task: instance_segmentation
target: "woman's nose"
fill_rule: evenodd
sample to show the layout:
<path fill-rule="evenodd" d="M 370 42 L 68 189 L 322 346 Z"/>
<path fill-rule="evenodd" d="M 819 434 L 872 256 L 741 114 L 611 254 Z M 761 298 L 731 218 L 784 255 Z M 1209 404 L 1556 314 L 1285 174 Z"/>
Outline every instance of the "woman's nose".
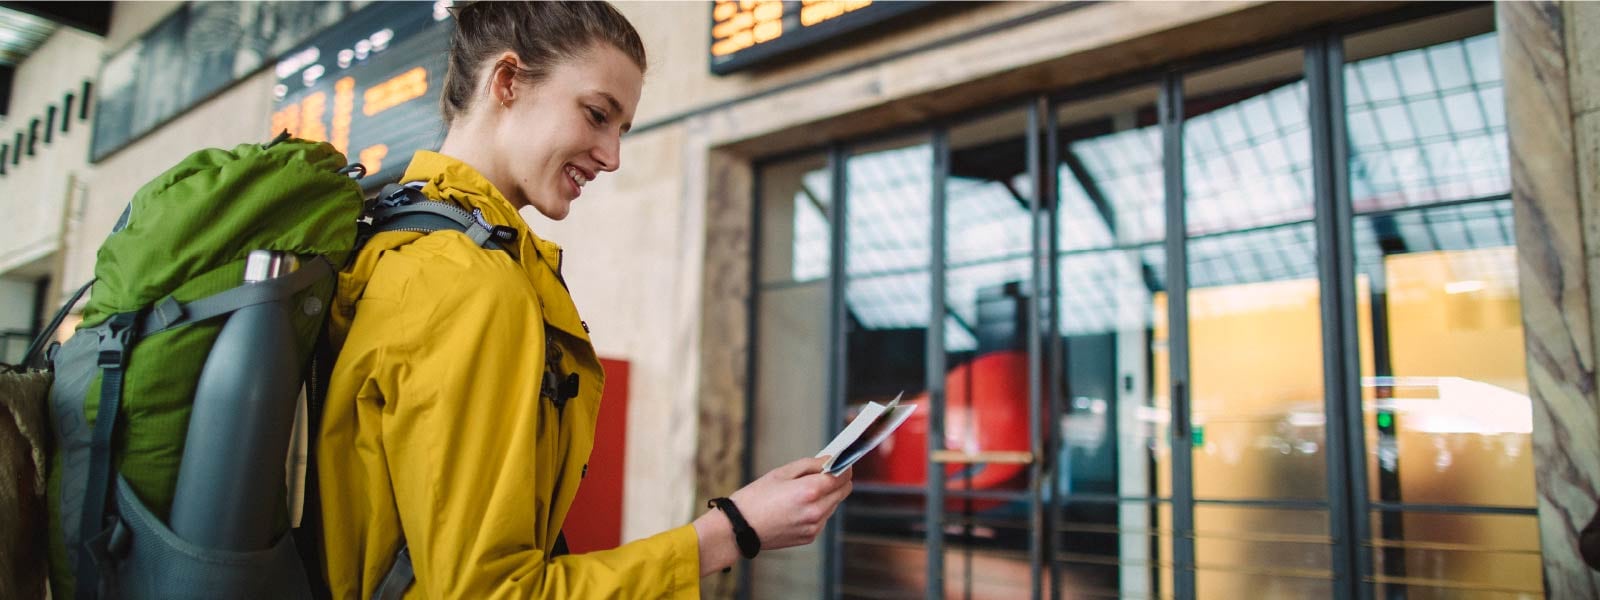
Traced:
<path fill-rule="evenodd" d="M 616 137 L 610 137 L 596 147 L 592 153 L 592 157 L 599 165 L 600 171 L 613 172 L 620 168 L 620 136 Z"/>

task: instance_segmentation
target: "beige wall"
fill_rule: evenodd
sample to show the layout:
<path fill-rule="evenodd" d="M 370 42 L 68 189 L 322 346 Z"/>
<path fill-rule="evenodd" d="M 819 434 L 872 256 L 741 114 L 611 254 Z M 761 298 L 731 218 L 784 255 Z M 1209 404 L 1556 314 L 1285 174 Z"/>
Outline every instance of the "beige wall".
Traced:
<path fill-rule="evenodd" d="M 86 159 L 91 123 L 75 119 L 79 100 L 75 100 L 72 116 L 61 113 L 64 94 L 81 95 L 81 82 L 93 80 L 98 70 L 100 38 L 69 28 L 60 28 L 43 45 L 19 65 L 15 73 L 9 116 L 0 125 L 0 131 L 9 143 L 17 130 L 26 134 L 31 119 L 46 119 L 46 106 L 55 105 L 59 112 L 52 143 L 46 144 L 41 136 L 36 145 L 36 154 L 31 157 L 24 156 L 18 165 L 7 165 L 8 174 L 0 178 L 0 210 L 5 216 L 0 222 L 0 274 L 15 274 L 15 269 L 26 266 L 30 277 L 49 274 L 48 258 L 58 247 L 65 205 L 71 183 L 90 173 Z M 64 134 L 59 131 L 60 117 L 72 117 L 69 131 Z"/>

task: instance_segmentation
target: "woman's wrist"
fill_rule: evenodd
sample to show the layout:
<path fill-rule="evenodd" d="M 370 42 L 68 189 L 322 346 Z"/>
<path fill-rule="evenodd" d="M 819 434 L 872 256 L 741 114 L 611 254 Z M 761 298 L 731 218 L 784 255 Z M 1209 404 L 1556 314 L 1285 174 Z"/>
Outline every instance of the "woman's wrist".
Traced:
<path fill-rule="evenodd" d="M 698 538 L 699 548 L 700 574 L 703 577 L 730 567 L 735 563 L 739 556 L 739 552 L 731 523 L 720 511 L 712 510 L 701 515 L 693 524 Z"/>

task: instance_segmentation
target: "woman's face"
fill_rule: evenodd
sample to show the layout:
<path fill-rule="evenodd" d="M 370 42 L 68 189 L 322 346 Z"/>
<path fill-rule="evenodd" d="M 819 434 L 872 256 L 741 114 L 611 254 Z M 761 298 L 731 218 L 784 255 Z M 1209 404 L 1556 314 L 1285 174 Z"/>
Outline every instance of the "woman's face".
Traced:
<path fill-rule="evenodd" d="M 619 148 L 621 135 L 630 129 L 641 93 L 643 73 L 627 55 L 609 44 L 597 43 L 580 56 L 559 62 L 550 69 L 546 79 L 534 85 L 495 75 L 493 99 L 504 101 L 484 108 L 501 113 L 494 131 L 496 148 L 501 154 L 501 168 L 510 188 L 501 190 L 517 207 L 530 204 L 549 219 L 560 220 L 567 216 L 572 202 L 581 197 L 585 185 L 603 172 L 616 171 L 620 166 Z"/>

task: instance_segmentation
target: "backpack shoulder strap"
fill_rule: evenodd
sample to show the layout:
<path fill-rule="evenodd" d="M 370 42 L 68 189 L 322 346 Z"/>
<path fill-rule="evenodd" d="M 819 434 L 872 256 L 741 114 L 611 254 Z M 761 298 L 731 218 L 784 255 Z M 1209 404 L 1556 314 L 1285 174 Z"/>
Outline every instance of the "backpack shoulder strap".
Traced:
<path fill-rule="evenodd" d="M 427 233 L 442 230 L 461 231 L 478 246 L 512 254 L 507 245 L 516 240 L 516 230 L 510 227 L 495 225 L 487 222 L 480 211 L 469 212 L 449 203 L 432 200 L 414 186 L 390 184 L 384 187 L 377 200 L 370 205 L 366 212 L 371 224 L 365 226 L 358 240 L 358 246 L 363 245 L 374 234 L 390 231 L 409 231 Z"/>
<path fill-rule="evenodd" d="M 45 348 L 72 309 L 79 301 L 92 287 L 96 280 L 92 279 L 78 289 L 54 315 L 50 322 L 41 330 L 25 351 L 22 357 L 16 365 L 7 365 L 18 372 L 23 372 L 30 368 L 36 367 L 40 352 Z M 5 370 L 0 367 L 0 373 Z"/>

